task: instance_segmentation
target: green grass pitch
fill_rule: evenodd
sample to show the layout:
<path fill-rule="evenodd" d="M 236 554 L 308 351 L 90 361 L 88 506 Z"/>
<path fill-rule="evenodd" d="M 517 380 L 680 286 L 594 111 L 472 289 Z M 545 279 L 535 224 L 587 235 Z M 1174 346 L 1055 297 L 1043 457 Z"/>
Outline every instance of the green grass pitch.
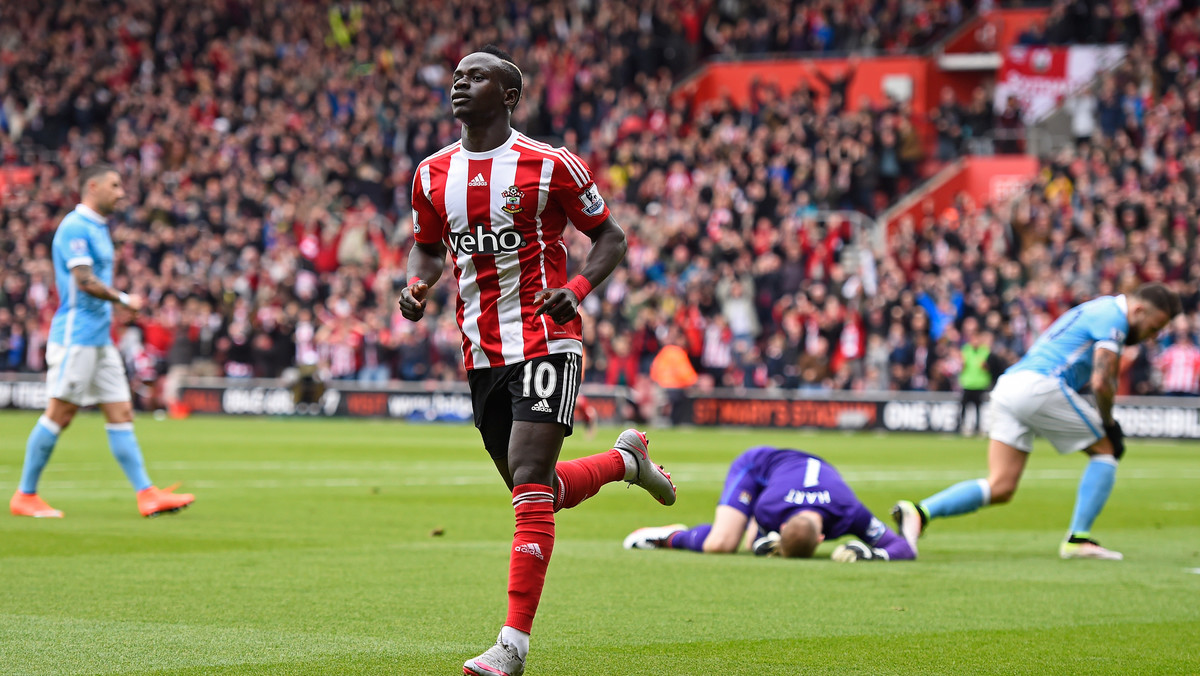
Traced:
<path fill-rule="evenodd" d="M 457 674 L 463 662 L 491 644 L 504 618 L 506 569 L 513 522 L 509 497 L 470 427 L 408 425 L 383 421 L 204 418 L 158 422 L 143 416 L 136 427 L 153 478 L 162 486 L 179 480 L 199 498 L 180 515 L 147 520 L 138 516 L 130 489 L 109 453 L 99 415 L 83 414 L 64 435 L 42 480 L 41 495 L 67 514 L 63 521 L 0 517 L 0 674 Z M 709 521 L 729 461 L 745 447 L 764 443 L 800 447 L 823 455 L 841 469 L 864 502 L 882 518 L 896 498 L 917 498 L 984 471 L 984 441 L 944 437 L 703 429 L 652 431 L 652 449 L 679 484 L 679 503 L 665 509 L 640 490 L 614 485 L 557 519 L 558 536 L 527 667 L 529 676 L 596 674 L 1200 674 L 1200 444 L 1132 441 L 1111 499 L 1094 532 L 1104 544 L 1126 553 L 1125 562 L 1059 561 L 1056 548 L 1067 524 L 1083 460 L 1038 445 L 1014 504 L 935 523 L 923 541 L 920 562 L 840 565 L 828 561 L 829 542 L 812 562 L 702 555 L 676 551 L 624 552 L 620 540 L 637 526 Z M 14 491 L 34 413 L 0 413 L 0 486 Z M 603 428 L 596 439 L 569 438 L 564 459 L 604 449 L 619 430 Z"/>

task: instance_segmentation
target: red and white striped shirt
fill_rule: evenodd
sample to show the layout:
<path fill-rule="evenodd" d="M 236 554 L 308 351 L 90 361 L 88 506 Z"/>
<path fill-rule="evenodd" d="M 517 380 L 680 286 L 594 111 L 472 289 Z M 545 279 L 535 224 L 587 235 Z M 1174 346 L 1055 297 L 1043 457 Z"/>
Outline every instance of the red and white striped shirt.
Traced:
<path fill-rule="evenodd" d="M 1173 393 L 1188 393 L 1195 394 L 1200 393 L 1200 349 L 1190 343 L 1177 343 L 1165 349 L 1158 358 L 1158 366 L 1162 374 L 1162 391 Z"/>
<path fill-rule="evenodd" d="M 507 141 L 496 149 L 480 153 L 467 151 L 459 141 L 426 158 L 418 167 L 413 186 L 413 223 L 416 240 L 423 243 L 443 242 L 449 250 L 458 284 L 457 320 L 463 335 L 463 361 L 467 370 L 510 365 L 548 354 L 581 353 L 581 322 L 577 317 L 561 327 L 546 315 L 536 316 L 535 294 L 546 288 L 561 288 L 567 281 L 567 248 L 562 236 L 568 222 L 584 232 L 603 223 L 610 215 L 585 163 L 569 151 L 537 142 L 514 130 Z"/>

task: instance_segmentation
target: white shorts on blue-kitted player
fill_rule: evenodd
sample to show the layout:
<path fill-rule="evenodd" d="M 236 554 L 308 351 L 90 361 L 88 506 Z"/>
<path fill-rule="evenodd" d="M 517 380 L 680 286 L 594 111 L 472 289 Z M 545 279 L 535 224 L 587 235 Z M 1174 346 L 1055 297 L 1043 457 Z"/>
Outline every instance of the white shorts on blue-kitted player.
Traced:
<path fill-rule="evenodd" d="M 1090 446 L 1103 436 L 1103 423 L 1098 412 L 1090 403 L 1058 377 L 1026 371 L 1003 374 L 998 380 L 990 396 L 990 438 L 1026 452 L 1031 452 L 1035 434 L 1047 438 L 1059 452 L 1064 454 L 1082 450 Z"/>
<path fill-rule="evenodd" d="M 47 376 L 47 396 L 82 406 L 88 406 L 100 403 L 115 403 L 131 401 L 131 395 L 122 358 L 115 345 L 92 346 L 84 345 L 65 346 L 51 343 L 47 347 L 46 359 L 48 367 Z"/>

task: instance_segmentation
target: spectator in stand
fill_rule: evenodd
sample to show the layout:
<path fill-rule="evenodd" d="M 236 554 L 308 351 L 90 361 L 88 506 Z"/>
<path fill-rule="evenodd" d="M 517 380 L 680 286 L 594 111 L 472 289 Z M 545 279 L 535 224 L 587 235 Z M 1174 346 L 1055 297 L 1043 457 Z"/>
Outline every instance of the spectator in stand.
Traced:
<path fill-rule="evenodd" d="M 962 435 L 977 434 L 981 428 L 983 399 L 986 392 L 991 388 L 993 381 L 990 365 L 991 355 L 990 345 L 991 335 L 979 329 L 976 322 L 968 320 L 966 327 L 967 342 L 961 347 L 961 357 L 962 367 L 958 377 L 958 383 L 962 392 L 959 428 Z M 968 417 L 968 406 L 972 408 Z"/>
<path fill-rule="evenodd" d="M 1000 114 L 997 126 L 997 138 L 995 144 L 997 154 L 1019 154 L 1024 152 L 1024 127 L 1023 114 L 1017 96 L 1008 96 L 1004 109 Z"/>
<path fill-rule="evenodd" d="M 1186 317 L 1181 316 L 1174 320 L 1172 330 L 1172 343 L 1159 354 L 1155 364 L 1162 375 L 1161 389 L 1167 396 L 1189 396 L 1194 397 L 1200 395 L 1200 349 L 1196 345 Z"/>
<path fill-rule="evenodd" d="M 956 92 L 952 88 L 946 85 L 941 91 L 939 104 L 930 114 L 930 119 L 936 131 L 937 143 L 936 158 L 941 161 L 950 161 L 956 159 L 963 150 L 965 114 L 958 105 Z"/>
<path fill-rule="evenodd" d="M 662 389 L 666 399 L 669 419 L 673 425 L 684 422 L 683 412 L 678 405 L 684 398 L 686 390 L 696 384 L 698 376 L 684 347 L 686 341 L 679 329 L 672 329 L 668 334 L 667 342 L 655 357 L 650 367 L 650 377 L 657 386 Z"/>

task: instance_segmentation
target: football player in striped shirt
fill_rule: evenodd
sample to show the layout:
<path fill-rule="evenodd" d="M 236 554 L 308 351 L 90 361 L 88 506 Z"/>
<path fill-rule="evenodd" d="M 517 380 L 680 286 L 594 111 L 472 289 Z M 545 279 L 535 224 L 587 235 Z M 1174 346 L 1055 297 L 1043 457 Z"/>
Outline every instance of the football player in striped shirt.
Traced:
<path fill-rule="evenodd" d="M 462 352 L 472 394 L 475 423 L 500 474 L 512 492 L 516 529 L 510 553 L 507 618 L 495 645 L 464 664 L 464 674 L 515 676 L 524 672 L 530 632 L 554 544 L 554 512 L 580 504 L 607 483 L 623 480 L 643 487 L 662 504 L 672 505 L 677 497 L 669 475 L 649 459 L 645 434 L 627 429 L 608 452 L 566 462 L 557 462 L 564 436 L 571 434 L 582 359 L 581 324 L 576 309 L 593 287 L 605 281 L 623 257 L 627 247 L 624 232 L 613 219 L 585 163 L 571 152 L 536 141 L 510 128 L 510 115 L 522 96 L 522 73 L 507 54 L 491 46 L 463 58 L 452 75 L 451 107 L 462 124 L 462 139 L 420 162 L 413 185 L 413 227 L 416 240 L 407 262 L 409 285 L 400 292 L 399 306 L 406 319 L 419 322 L 425 311 L 429 289 L 438 282 L 449 253 L 458 287 L 456 317 L 463 336 Z M 585 234 L 593 244 L 580 272 L 568 280 L 564 232 L 568 224 Z"/>

